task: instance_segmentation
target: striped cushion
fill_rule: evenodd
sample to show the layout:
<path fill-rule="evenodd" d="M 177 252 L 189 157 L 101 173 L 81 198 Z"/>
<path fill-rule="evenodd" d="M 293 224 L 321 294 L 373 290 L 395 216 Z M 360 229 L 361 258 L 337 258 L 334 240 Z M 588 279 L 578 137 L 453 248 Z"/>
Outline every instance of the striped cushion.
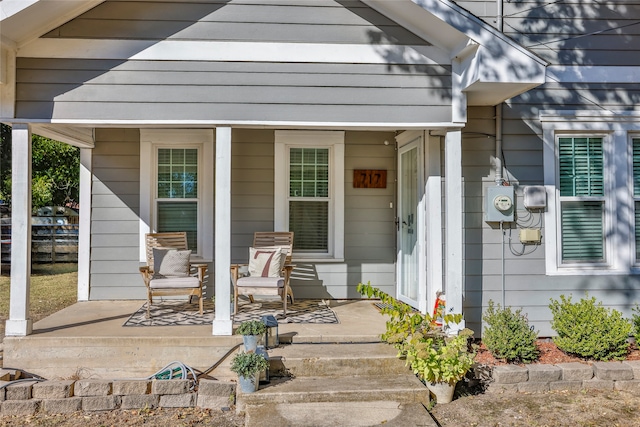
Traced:
<path fill-rule="evenodd" d="M 157 248 L 153 248 L 154 266 L 154 279 L 170 277 L 184 277 L 189 276 L 190 265 L 189 261 L 191 250 L 163 249 Z"/>
<path fill-rule="evenodd" d="M 281 247 L 267 248 L 257 248 L 249 247 L 249 274 L 253 277 L 280 277 L 282 268 L 282 263 L 286 255 L 282 253 Z"/>

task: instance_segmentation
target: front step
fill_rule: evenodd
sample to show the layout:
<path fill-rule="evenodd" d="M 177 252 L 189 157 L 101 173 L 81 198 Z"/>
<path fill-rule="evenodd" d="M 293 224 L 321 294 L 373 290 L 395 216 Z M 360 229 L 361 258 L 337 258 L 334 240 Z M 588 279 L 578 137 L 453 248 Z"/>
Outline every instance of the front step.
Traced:
<path fill-rule="evenodd" d="M 260 386 L 258 392 L 246 394 L 238 391 L 237 400 L 237 410 L 246 414 L 246 426 L 276 425 L 335 426 L 371 426 L 379 424 L 405 426 L 415 425 L 405 419 L 410 407 L 418 425 L 433 425 L 430 417 L 423 406 L 429 403 L 429 391 L 396 356 L 396 351 L 390 345 L 379 343 L 362 344 L 296 344 L 269 350 L 271 382 Z M 396 420 L 399 424 L 389 424 L 389 420 Z M 275 374 L 287 376 L 274 378 Z M 265 418 L 272 420 L 265 425 Z"/>
<path fill-rule="evenodd" d="M 415 427 L 438 426 L 422 404 L 416 403 L 402 404 L 390 401 L 373 401 L 369 402 L 337 402 L 287 403 L 257 406 L 245 416 L 245 427 L 252 427 L 276 426 L 281 427 L 328 427 L 366 427 L 373 426 L 396 427 Z"/>
<path fill-rule="evenodd" d="M 403 361 L 397 358 L 397 352 L 392 346 L 382 343 L 368 343 L 366 344 L 298 344 L 281 347 L 269 350 L 270 366 L 270 372 L 272 376 L 291 376 L 295 377 L 310 376 L 345 376 L 368 375 L 403 375 L 409 372 Z"/>

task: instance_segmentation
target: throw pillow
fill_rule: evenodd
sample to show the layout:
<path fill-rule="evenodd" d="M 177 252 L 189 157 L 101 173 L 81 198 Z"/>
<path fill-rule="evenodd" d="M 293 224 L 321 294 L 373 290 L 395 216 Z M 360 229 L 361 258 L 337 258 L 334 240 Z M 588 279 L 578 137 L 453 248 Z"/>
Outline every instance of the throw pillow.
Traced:
<path fill-rule="evenodd" d="M 185 277 L 189 275 L 190 262 L 189 262 L 191 250 L 164 249 L 158 248 L 153 248 L 154 264 L 154 278 L 175 277 Z"/>
<path fill-rule="evenodd" d="M 255 277 L 280 277 L 280 273 L 282 268 L 282 263 L 285 256 L 282 252 L 280 247 L 270 248 L 257 248 L 249 247 L 249 275 Z"/>

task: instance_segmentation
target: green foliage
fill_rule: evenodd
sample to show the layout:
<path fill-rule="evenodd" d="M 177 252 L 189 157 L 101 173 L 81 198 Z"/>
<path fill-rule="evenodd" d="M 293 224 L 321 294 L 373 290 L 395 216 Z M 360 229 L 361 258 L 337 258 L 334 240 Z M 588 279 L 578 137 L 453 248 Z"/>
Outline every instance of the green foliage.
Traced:
<path fill-rule="evenodd" d="M 488 308 L 483 316 L 483 320 L 488 324 L 482 336 L 482 341 L 496 358 L 505 359 L 510 362 L 518 362 L 529 363 L 537 359 L 539 351 L 536 345 L 537 333 L 529 325 L 527 317 L 521 314 L 522 309 L 512 312 L 510 307 L 502 309 L 498 303 L 497 309 L 491 299 L 488 304 Z"/>
<path fill-rule="evenodd" d="M 32 135 L 32 205 L 34 211 L 41 207 L 49 205 L 56 205 L 63 206 L 69 203 L 77 202 L 79 198 L 79 149 L 75 147 L 37 135 Z M 3 124 L 0 128 L 0 199 L 11 202 L 11 128 Z"/>
<path fill-rule="evenodd" d="M 559 348 L 565 352 L 597 360 L 621 360 L 626 356 L 629 344 L 627 339 L 631 331 L 631 325 L 628 320 L 624 319 L 618 310 L 604 308 L 601 302 L 596 304 L 595 296 L 589 299 L 583 298 L 579 303 L 572 303 L 570 298 L 560 295 L 560 301 L 551 299 L 550 309 L 553 315 L 551 326 L 557 332 L 558 336 L 554 337 L 554 341 Z"/>
<path fill-rule="evenodd" d="M 640 308 L 636 303 L 636 307 L 632 309 L 632 333 L 635 339 L 636 345 L 638 347 L 640 347 Z"/>
<path fill-rule="evenodd" d="M 230 369 L 239 376 L 247 378 L 253 377 L 258 372 L 266 370 L 268 366 L 267 360 L 260 354 L 253 352 L 242 352 L 235 355 L 232 361 Z"/>
<path fill-rule="evenodd" d="M 262 321 L 256 320 L 251 320 L 242 322 L 236 331 L 236 334 L 241 335 L 263 335 L 266 331 L 266 325 Z"/>
<path fill-rule="evenodd" d="M 425 336 L 419 333 L 412 336 L 406 346 L 407 364 L 421 380 L 431 383 L 446 383 L 453 385 L 460 381 L 471 368 L 474 362 L 475 352 L 469 349 L 469 339 L 473 332 L 465 328 L 459 335 L 450 337 L 440 336 Z"/>
<path fill-rule="evenodd" d="M 33 209 L 35 210 L 43 206 L 52 205 L 58 205 L 63 206 L 68 203 L 77 202 L 79 197 L 79 149 L 70 145 L 39 136 L 35 134 L 32 138 L 33 150 L 33 181 L 40 180 L 47 182 L 50 193 L 50 199 L 44 204 L 39 204 L 42 197 L 36 201 L 34 196 Z"/>
<path fill-rule="evenodd" d="M 379 298 L 383 305 L 381 312 L 389 317 L 386 326 L 386 332 L 382 335 L 382 339 L 396 347 L 399 351 L 398 357 L 406 356 L 407 364 L 421 380 L 434 383 L 443 382 L 454 384 L 464 377 L 471 367 L 475 356 L 473 348 L 468 345 L 469 338 L 473 333 L 470 329 L 465 329 L 457 336 L 447 337 L 441 328 L 436 323 L 432 316 L 414 311 L 412 307 L 399 301 L 367 283 L 357 285 L 357 291 L 365 296 Z M 462 319 L 462 314 L 446 314 L 442 316 L 444 324 L 448 325 L 460 323 Z"/>

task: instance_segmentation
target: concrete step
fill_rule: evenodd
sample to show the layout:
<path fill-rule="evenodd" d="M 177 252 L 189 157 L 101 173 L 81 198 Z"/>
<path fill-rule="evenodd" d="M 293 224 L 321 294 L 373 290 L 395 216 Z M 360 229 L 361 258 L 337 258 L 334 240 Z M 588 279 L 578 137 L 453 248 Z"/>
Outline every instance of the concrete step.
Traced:
<path fill-rule="evenodd" d="M 422 404 L 418 403 L 411 403 L 405 404 L 393 401 L 371 401 L 367 402 L 324 402 L 268 404 L 254 406 L 245 416 L 245 427 L 262 427 L 266 426 L 295 427 L 303 426 L 308 427 L 364 427 L 373 426 L 396 427 L 413 427 L 438 426 Z"/>
<path fill-rule="evenodd" d="M 426 404 L 430 401 L 428 389 L 411 373 L 403 375 L 373 376 L 308 377 L 271 379 L 269 384 L 260 385 L 259 390 L 253 393 L 243 393 L 238 391 L 236 404 L 239 411 L 250 412 L 254 406 L 279 404 L 333 402 L 364 402 L 387 401 L 402 403 L 419 403 Z"/>
<path fill-rule="evenodd" d="M 410 371 L 405 365 L 404 361 L 397 358 L 397 352 L 392 346 L 382 343 L 364 343 L 360 344 L 297 344 L 271 349 L 268 352 L 270 360 L 270 376 L 289 376 L 300 377 L 376 375 L 399 375 L 406 374 Z"/>

